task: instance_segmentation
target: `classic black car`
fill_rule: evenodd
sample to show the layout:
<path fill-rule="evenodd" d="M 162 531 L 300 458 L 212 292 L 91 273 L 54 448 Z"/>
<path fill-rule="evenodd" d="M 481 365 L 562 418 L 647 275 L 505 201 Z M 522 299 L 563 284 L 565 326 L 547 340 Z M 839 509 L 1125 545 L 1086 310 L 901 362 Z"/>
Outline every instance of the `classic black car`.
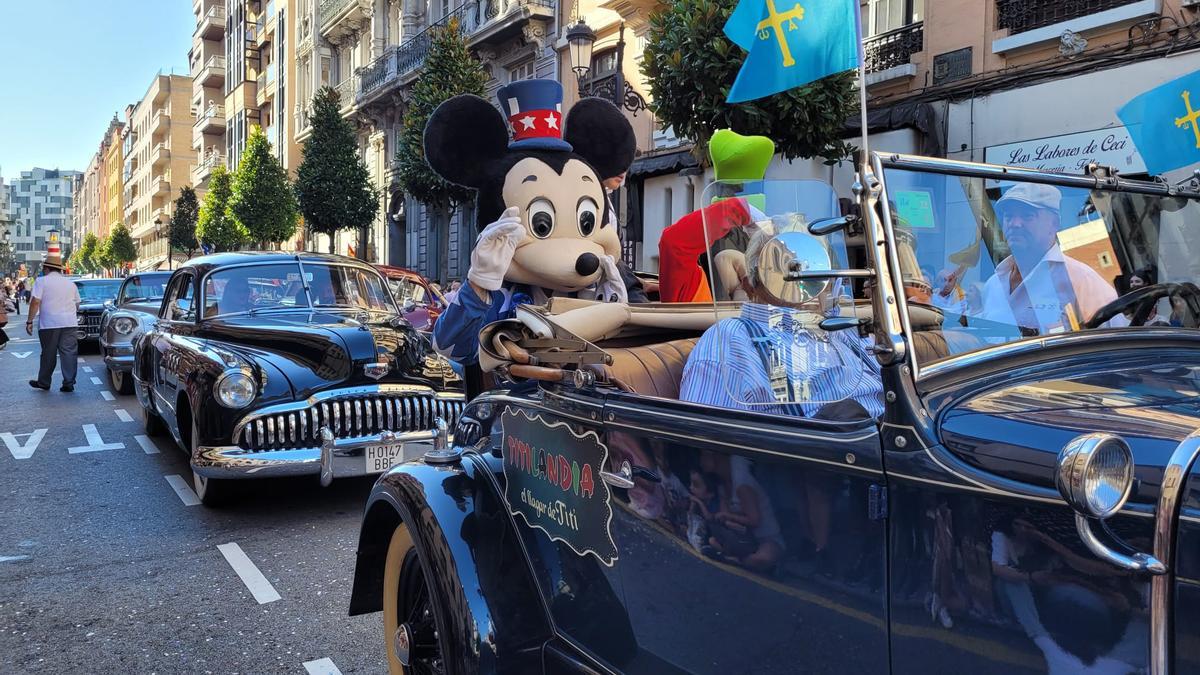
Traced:
<path fill-rule="evenodd" d="M 133 379 L 148 434 L 167 430 L 190 457 L 196 493 L 205 504 L 217 504 L 235 495 L 238 479 L 314 474 L 326 485 L 336 477 L 378 474 L 409 453 L 444 443 L 463 405 L 460 382 L 447 363 L 432 351 L 427 340 L 401 317 L 381 275 L 366 263 L 335 255 L 240 252 L 205 256 L 187 262 L 171 275 L 156 323 L 135 342 Z"/>
<path fill-rule="evenodd" d="M 799 180 L 718 186 L 703 198 L 755 195 L 771 218 L 758 224 L 706 222 L 714 304 L 633 306 L 615 321 L 556 325 L 556 316 L 587 307 L 578 301 L 519 308 L 513 321 L 486 329 L 483 343 L 508 383 L 472 400 L 458 421 L 451 450 L 394 467 L 377 481 L 362 523 L 350 613 L 384 612 L 381 655 L 392 672 L 838 672 L 843 673 L 1200 672 L 1200 288 L 1200 180 L 1177 186 L 1117 178 L 1100 170 L 1080 176 L 878 153 L 862 171 L 856 211 L 845 216 L 832 189 Z"/>
<path fill-rule="evenodd" d="M 79 290 L 81 301 L 78 310 L 78 341 L 81 343 L 98 341 L 100 334 L 100 326 L 103 314 L 115 298 L 122 283 L 122 279 L 75 279 L 74 282 Z"/>
<path fill-rule="evenodd" d="M 106 309 L 101 318 L 99 336 L 101 354 L 104 360 L 111 388 L 119 394 L 129 394 L 133 392 L 132 379 L 129 374 L 133 363 L 133 346 L 137 338 L 155 322 L 171 272 L 145 272 L 129 275 L 122 283 L 115 299 Z"/>

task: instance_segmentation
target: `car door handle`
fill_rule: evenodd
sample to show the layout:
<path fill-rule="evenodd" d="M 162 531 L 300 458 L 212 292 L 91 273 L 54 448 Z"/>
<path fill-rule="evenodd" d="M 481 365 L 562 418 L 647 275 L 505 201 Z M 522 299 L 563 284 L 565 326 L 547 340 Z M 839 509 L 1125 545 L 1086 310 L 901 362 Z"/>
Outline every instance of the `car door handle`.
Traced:
<path fill-rule="evenodd" d="M 622 462 L 619 471 L 615 473 L 606 471 L 600 471 L 600 477 L 607 484 L 616 488 L 628 489 L 633 488 L 635 484 L 633 480 L 635 476 L 651 482 L 657 483 L 661 482 L 661 477 L 655 472 L 644 467 L 632 466 L 627 460 Z"/>

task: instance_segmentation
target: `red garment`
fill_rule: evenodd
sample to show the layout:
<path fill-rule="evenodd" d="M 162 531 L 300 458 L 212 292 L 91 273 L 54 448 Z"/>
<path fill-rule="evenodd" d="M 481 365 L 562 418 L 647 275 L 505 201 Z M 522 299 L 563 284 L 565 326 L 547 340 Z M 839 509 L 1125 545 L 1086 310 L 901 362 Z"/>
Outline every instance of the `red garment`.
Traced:
<path fill-rule="evenodd" d="M 698 263 L 699 256 L 707 251 L 711 243 L 723 237 L 736 227 L 746 226 L 751 223 L 749 208 L 742 198 L 729 198 L 685 215 L 664 230 L 659 243 L 659 267 L 660 301 L 665 302 L 689 302 L 712 301 L 706 274 Z M 707 239 L 705 235 L 706 223 L 708 230 Z"/>

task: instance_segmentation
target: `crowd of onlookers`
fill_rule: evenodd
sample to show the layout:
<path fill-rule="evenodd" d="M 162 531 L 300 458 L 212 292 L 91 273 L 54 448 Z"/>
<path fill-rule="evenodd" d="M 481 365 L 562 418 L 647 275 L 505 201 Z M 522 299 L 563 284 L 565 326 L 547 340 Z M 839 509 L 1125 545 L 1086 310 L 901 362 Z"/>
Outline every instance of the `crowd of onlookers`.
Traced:
<path fill-rule="evenodd" d="M 28 305 L 29 292 L 24 279 L 14 279 L 6 276 L 0 286 L 0 351 L 6 347 L 9 339 L 4 329 L 8 322 L 8 314 L 20 314 L 20 308 L 22 300 Z"/>

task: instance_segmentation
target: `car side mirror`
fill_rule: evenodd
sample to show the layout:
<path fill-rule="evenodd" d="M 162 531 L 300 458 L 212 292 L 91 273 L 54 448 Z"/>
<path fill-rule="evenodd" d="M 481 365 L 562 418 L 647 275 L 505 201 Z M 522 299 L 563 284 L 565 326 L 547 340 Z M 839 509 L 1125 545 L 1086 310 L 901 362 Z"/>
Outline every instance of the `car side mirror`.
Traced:
<path fill-rule="evenodd" d="M 115 306 L 115 301 L 112 299 L 108 299 L 110 300 L 107 300 L 103 303 L 105 307 L 111 307 Z"/>
<path fill-rule="evenodd" d="M 172 308 L 171 317 L 174 320 L 181 320 L 189 314 L 191 309 L 191 301 L 187 299 L 177 299 L 172 303 L 171 310 Z"/>
<path fill-rule="evenodd" d="M 408 313 L 414 311 L 416 307 L 416 302 L 410 298 L 405 300 L 402 307 L 402 312 Z"/>

